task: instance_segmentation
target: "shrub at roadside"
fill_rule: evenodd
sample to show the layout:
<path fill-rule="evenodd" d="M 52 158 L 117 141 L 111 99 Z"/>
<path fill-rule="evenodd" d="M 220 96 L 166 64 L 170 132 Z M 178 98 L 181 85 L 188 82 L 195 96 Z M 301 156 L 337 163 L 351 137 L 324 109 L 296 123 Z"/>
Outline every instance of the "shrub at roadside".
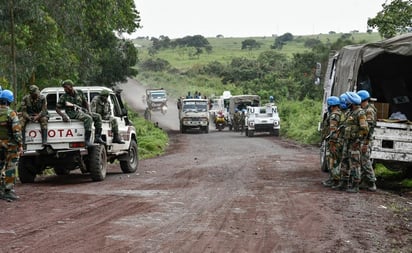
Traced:
<path fill-rule="evenodd" d="M 164 131 L 157 127 L 151 122 L 147 121 L 142 117 L 140 117 L 137 113 L 131 112 L 129 114 L 129 118 L 133 123 L 134 127 L 135 125 L 138 141 L 138 148 L 139 160 L 155 157 L 160 155 L 164 153 L 166 148 L 168 144 L 168 135 Z"/>

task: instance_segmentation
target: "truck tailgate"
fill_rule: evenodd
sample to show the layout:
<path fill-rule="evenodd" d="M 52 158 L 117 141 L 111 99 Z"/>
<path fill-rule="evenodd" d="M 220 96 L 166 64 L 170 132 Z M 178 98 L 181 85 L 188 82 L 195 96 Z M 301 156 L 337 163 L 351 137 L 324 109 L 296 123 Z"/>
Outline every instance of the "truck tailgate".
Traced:
<path fill-rule="evenodd" d="M 69 148 L 70 143 L 84 142 L 85 134 L 84 126 L 83 122 L 75 120 L 71 120 L 70 122 L 64 122 L 60 120 L 56 120 L 51 118 L 48 123 L 48 132 L 47 143 L 54 149 L 62 149 Z M 39 123 L 35 123 L 29 122 L 26 127 L 25 138 L 26 150 L 29 151 L 42 149 L 42 143 L 41 132 Z"/>

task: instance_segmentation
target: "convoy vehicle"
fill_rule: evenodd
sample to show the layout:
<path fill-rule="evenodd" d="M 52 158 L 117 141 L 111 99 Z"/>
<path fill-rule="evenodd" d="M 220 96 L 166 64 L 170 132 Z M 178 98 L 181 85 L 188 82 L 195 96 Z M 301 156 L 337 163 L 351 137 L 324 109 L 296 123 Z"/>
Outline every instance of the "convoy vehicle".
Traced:
<path fill-rule="evenodd" d="M 163 114 L 166 114 L 167 110 L 167 102 L 168 100 L 166 91 L 162 88 L 149 88 L 151 89 L 146 89 L 146 96 L 147 110 L 150 111 L 145 113 L 149 113 L 152 111 L 159 111 Z"/>
<path fill-rule="evenodd" d="M 215 119 L 218 113 L 222 112 L 226 120 L 228 117 L 229 100 L 231 96 L 232 96 L 230 91 L 224 91 L 222 95 L 220 96 L 212 96 L 210 99 L 210 106 L 209 110 L 210 118 L 211 122 L 215 122 L 216 119 Z"/>
<path fill-rule="evenodd" d="M 179 117 L 180 129 L 181 133 L 185 133 L 188 129 L 197 128 L 206 133 L 210 132 L 209 131 L 209 103 L 208 99 L 198 99 L 192 98 L 194 99 L 181 99 L 180 104 L 178 107 L 179 111 Z"/>
<path fill-rule="evenodd" d="M 40 93 L 46 97 L 49 116 L 48 127 L 48 137 L 46 146 L 42 146 L 41 132 L 39 123 L 35 123 L 31 122 L 26 125 L 24 151 L 20 158 L 18 168 L 19 176 L 21 183 L 31 183 L 35 181 L 36 175 L 49 168 L 53 168 L 57 175 L 68 175 L 70 171 L 78 169 L 85 174 L 89 174 L 93 181 L 101 181 L 105 179 L 108 164 L 118 160 L 123 173 L 132 173 L 136 171 L 138 167 L 138 148 L 136 131 L 134 127 L 128 119 L 127 111 L 123 104 L 121 97 L 121 90 L 114 91 L 106 87 L 95 86 L 79 87 L 74 88 L 82 90 L 87 97 L 89 102 L 103 90 L 109 91 L 109 100 L 112 110 L 112 117 L 116 118 L 119 126 L 119 132 L 125 144 L 112 143 L 113 135 L 109 121 L 103 120 L 102 137 L 106 144 L 97 144 L 87 147 L 85 143 L 85 131 L 83 122 L 72 119 L 68 122 L 63 122 L 62 117 L 56 113 L 55 108 L 59 98 L 64 92 L 63 87 L 52 87 L 43 89 Z M 92 134 L 92 143 L 94 134 Z"/>
<path fill-rule="evenodd" d="M 229 130 L 233 130 L 234 120 L 234 115 L 236 111 L 236 110 L 241 111 L 249 106 L 255 107 L 260 106 L 260 96 L 256 95 L 234 95 L 236 96 L 231 96 L 229 99 L 229 107 L 228 120 Z"/>
<path fill-rule="evenodd" d="M 322 119 L 327 111 L 326 99 L 330 96 L 338 96 L 347 91 L 367 90 L 375 101 L 374 104 L 378 111 L 378 121 L 372 136 L 372 147 L 371 158 L 375 161 L 395 167 L 404 168 L 411 167 L 412 161 L 412 49 L 412 34 L 408 33 L 400 36 L 374 43 L 346 46 L 330 58 L 324 81 L 324 90 Z M 322 168 L 325 168 L 325 151 L 323 144 L 320 152 Z"/>
<path fill-rule="evenodd" d="M 278 112 L 277 106 L 272 103 L 269 103 L 264 106 L 256 107 L 247 107 L 247 110 L 245 120 L 245 128 L 244 126 L 246 136 L 250 137 L 254 136 L 254 133 L 259 132 L 267 132 L 275 136 L 279 136 L 280 128 L 280 120 Z"/>

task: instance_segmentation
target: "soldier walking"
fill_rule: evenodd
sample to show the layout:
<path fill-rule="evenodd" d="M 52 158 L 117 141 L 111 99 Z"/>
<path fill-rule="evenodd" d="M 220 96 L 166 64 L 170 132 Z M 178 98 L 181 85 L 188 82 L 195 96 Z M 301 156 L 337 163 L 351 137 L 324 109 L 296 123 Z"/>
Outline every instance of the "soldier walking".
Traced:
<path fill-rule="evenodd" d="M 77 90 L 73 88 L 74 83 L 70 80 L 66 80 L 61 83 L 65 92 L 59 99 L 56 105 L 56 112 L 62 117 L 64 122 L 68 122 L 69 118 L 72 119 L 76 119 L 84 122 L 85 132 L 85 141 L 87 146 L 91 146 L 90 140 L 91 136 L 92 128 L 92 123 L 94 123 L 95 131 L 95 143 L 106 143 L 101 139 L 102 127 L 102 120 L 99 114 L 90 112 L 89 105 L 86 97 L 81 90 Z M 60 110 L 65 109 L 67 116 Z"/>
<path fill-rule="evenodd" d="M 111 128 L 113 135 L 112 143 L 124 144 L 125 142 L 121 140 L 119 133 L 117 120 L 113 117 L 111 117 L 111 109 L 110 104 L 108 101 L 109 91 L 107 90 L 102 90 L 98 96 L 95 96 L 91 102 L 91 111 L 100 115 L 101 115 L 102 119 L 105 120 L 109 120 L 111 125 Z"/>
<path fill-rule="evenodd" d="M 45 96 L 41 95 L 39 88 L 35 85 L 30 85 L 29 90 L 29 94 L 23 97 L 21 104 L 21 108 L 22 116 L 20 122 L 22 128 L 22 132 L 23 144 L 25 144 L 25 134 L 26 126 L 29 121 L 36 122 L 40 123 L 42 142 L 42 146 L 47 145 L 48 116 L 47 106 L 47 102 Z"/>
<path fill-rule="evenodd" d="M 23 150 L 22 145 L 21 126 L 16 112 L 9 107 L 14 100 L 14 94 L 9 90 L 3 90 L 0 94 L 0 170 L 1 174 L 0 181 L 0 198 L 9 201 L 17 200 L 19 198 L 15 192 L 14 188 L 16 179 L 16 172 L 19 156 Z"/>

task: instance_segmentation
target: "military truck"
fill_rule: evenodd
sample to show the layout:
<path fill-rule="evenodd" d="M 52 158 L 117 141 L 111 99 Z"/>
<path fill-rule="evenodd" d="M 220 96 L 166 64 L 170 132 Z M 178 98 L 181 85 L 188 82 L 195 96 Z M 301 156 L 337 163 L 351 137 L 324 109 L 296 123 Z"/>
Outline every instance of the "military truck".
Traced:
<path fill-rule="evenodd" d="M 412 166 L 412 73 L 412 34 L 410 33 L 378 42 L 359 45 L 350 45 L 344 47 L 330 58 L 324 81 L 324 91 L 322 117 L 326 114 L 327 108 L 326 99 L 330 96 L 338 96 L 347 91 L 367 90 L 375 101 L 374 104 L 378 111 L 378 121 L 373 134 L 371 158 L 375 161 L 395 167 L 406 168 Z M 323 144 L 320 152 L 322 168 L 325 168 L 325 151 Z"/>
<path fill-rule="evenodd" d="M 269 103 L 264 106 L 257 107 L 253 107 L 249 106 L 247 109 L 245 120 L 245 128 L 244 126 L 246 136 L 250 137 L 254 136 L 254 133 L 258 132 L 263 133 L 261 132 L 266 132 L 275 136 L 279 136 L 280 128 L 280 120 L 278 112 L 277 106 L 272 103 Z"/>
<path fill-rule="evenodd" d="M 162 88 L 149 88 L 151 89 L 146 89 L 146 96 L 147 108 L 151 111 L 161 111 L 162 114 L 165 114 L 167 111 L 167 102 L 168 100 L 166 91 Z"/>
<path fill-rule="evenodd" d="M 18 166 L 19 178 L 22 183 L 31 183 L 35 181 L 36 176 L 48 168 L 52 168 L 57 175 L 67 175 L 72 171 L 78 169 L 84 174 L 88 174 L 93 181 L 101 181 L 105 179 L 107 170 L 108 163 L 112 163 L 117 160 L 123 173 L 132 173 L 136 171 L 138 167 L 138 148 L 136 131 L 133 125 L 129 122 L 126 109 L 123 104 L 121 97 L 121 90 L 114 91 L 106 87 L 95 86 L 79 87 L 74 88 L 83 91 L 89 102 L 103 90 L 107 90 L 109 94 L 108 100 L 112 109 L 112 117 L 116 118 L 119 128 L 119 133 L 124 141 L 124 144 L 112 143 L 113 135 L 109 121 L 103 120 L 102 129 L 102 138 L 107 144 L 95 144 L 88 147 L 85 142 L 85 131 L 83 122 L 72 119 L 68 122 L 64 122 L 61 116 L 57 114 L 55 110 L 58 99 L 64 92 L 63 87 L 52 87 L 43 89 L 40 93 L 46 97 L 49 116 L 47 145 L 42 146 L 41 132 L 39 123 L 35 123 L 31 122 L 27 124 L 25 134 L 24 152 L 20 158 Z M 92 143 L 94 134 L 92 134 Z"/>
<path fill-rule="evenodd" d="M 185 133 L 189 129 L 197 128 L 205 133 L 209 133 L 209 122 L 210 124 L 209 115 L 209 103 L 208 99 L 182 99 L 178 105 L 179 112 L 178 117 L 179 115 L 179 121 L 180 129 L 181 133 Z"/>
<path fill-rule="evenodd" d="M 256 107 L 256 106 L 260 106 L 260 96 L 256 95 L 235 95 L 229 98 L 229 107 L 228 120 L 229 130 L 233 130 L 234 120 L 234 115 L 236 111 L 237 110 L 241 111 L 249 106 Z"/>

